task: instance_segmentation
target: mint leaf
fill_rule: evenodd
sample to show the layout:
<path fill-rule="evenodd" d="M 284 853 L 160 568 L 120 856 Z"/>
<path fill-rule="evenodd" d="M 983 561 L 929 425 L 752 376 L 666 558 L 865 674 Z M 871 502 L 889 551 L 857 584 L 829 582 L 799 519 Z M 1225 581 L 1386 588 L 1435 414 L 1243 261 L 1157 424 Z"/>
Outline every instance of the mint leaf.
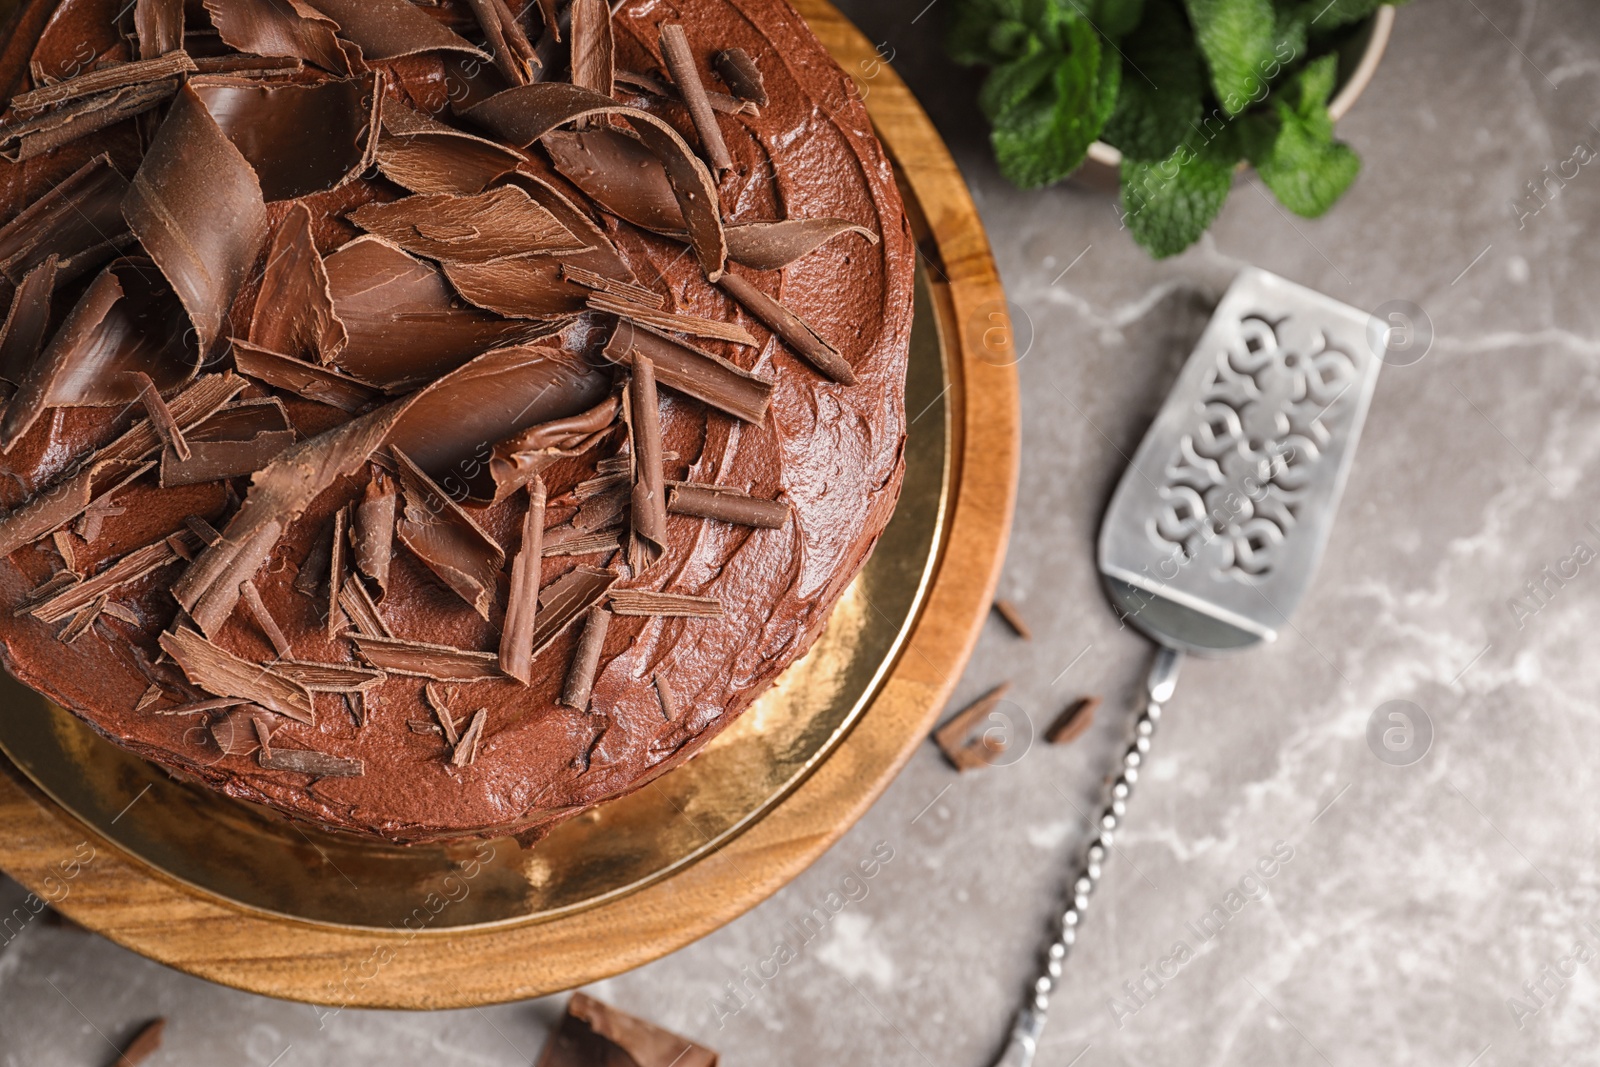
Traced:
<path fill-rule="evenodd" d="M 1337 76 L 1337 56 L 1329 55 L 1317 60 L 1299 72 L 1274 103 L 1273 116 L 1253 116 L 1241 126 L 1244 153 L 1268 187 L 1286 208 L 1306 218 L 1318 217 L 1343 195 L 1360 171 L 1360 161 L 1352 149 L 1333 138 L 1333 125 L 1326 106 Z"/>
<path fill-rule="evenodd" d="M 1116 108 L 1100 137 L 1130 158 L 1149 160 L 1165 159 L 1199 123 L 1205 89 L 1205 71 L 1184 15 L 1172 0 L 1150 0 L 1142 24 L 1121 44 L 1126 57 Z"/>
<path fill-rule="evenodd" d="M 1310 21 L 1312 29 L 1321 32 L 1364 20 L 1376 13 L 1377 9 L 1387 3 L 1403 4 L 1406 0 L 1330 0 L 1308 0 L 1304 5 L 1304 17 Z"/>
<path fill-rule="evenodd" d="M 1230 190 L 1237 154 L 1230 128 L 1211 140 L 1195 132 L 1167 158 L 1157 161 L 1125 160 L 1122 166 L 1122 218 L 1137 242 L 1156 258 L 1165 258 L 1183 251 L 1201 236 L 1220 211 Z"/>
<path fill-rule="evenodd" d="M 1102 50 L 1099 34 L 1086 22 L 1074 20 L 1060 25 L 1062 51 L 1050 49 L 1036 36 L 1028 55 L 992 70 L 980 93 L 980 105 L 992 124 L 991 139 L 1001 171 L 1011 182 L 1026 189 L 1064 179 L 1081 164 L 1089 145 L 1099 136 L 1115 103 L 1121 71 L 1120 60 L 1112 50 Z"/>
<path fill-rule="evenodd" d="M 1277 55 L 1276 15 L 1271 0 L 1184 0 L 1201 51 L 1209 67 L 1213 88 L 1227 115 L 1236 114 L 1257 98 L 1268 78 L 1269 64 L 1287 61 Z"/>

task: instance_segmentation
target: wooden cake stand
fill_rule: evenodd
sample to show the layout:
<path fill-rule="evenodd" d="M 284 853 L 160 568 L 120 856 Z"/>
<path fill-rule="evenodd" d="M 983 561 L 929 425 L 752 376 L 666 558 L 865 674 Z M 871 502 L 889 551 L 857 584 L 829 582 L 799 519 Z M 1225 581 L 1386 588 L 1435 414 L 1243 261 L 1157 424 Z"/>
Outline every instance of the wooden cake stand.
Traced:
<path fill-rule="evenodd" d="M 220 983 L 276 997 L 342 1006 L 427 1009 L 457 1008 L 521 999 L 572 988 L 648 963 L 728 923 L 796 877 L 862 816 L 924 739 L 959 676 L 990 607 L 1010 528 L 1019 451 L 1018 394 L 1005 301 L 980 219 L 948 151 L 916 100 L 860 33 L 825 0 L 794 2 L 844 70 L 862 86 L 867 109 L 894 163 L 920 249 L 918 319 L 935 352 L 913 407 L 944 415 L 933 473 L 917 502 L 927 532 L 902 618 L 863 683 L 858 706 L 834 725 L 812 759 L 794 764 L 763 802 L 707 833 L 672 798 L 675 775 L 711 776 L 739 742 L 708 750 L 660 780 L 658 808 L 627 798 L 613 803 L 655 813 L 662 837 L 679 817 L 705 839 L 650 876 L 538 906 L 485 893 L 451 922 L 414 926 L 377 915 L 356 917 L 363 901 L 341 882 L 328 888 L 346 902 L 302 909 L 207 889 L 204 880 L 172 872 L 204 865 L 188 835 L 165 842 L 167 863 L 129 845 L 119 798 L 104 819 L 86 813 L 87 793 L 69 772 L 52 784 L 0 734 L 0 788 L 0 868 L 82 925 L 152 959 Z M 13 685 L 0 716 L 31 726 L 34 750 L 89 761 L 94 743 L 105 747 L 105 798 L 177 790 L 165 778 Z M 53 4 L 37 0 L 24 6 L 0 52 L 0 70 L 27 56 Z M 526 868 L 558 862 L 562 846 L 555 839 L 509 860 Z M 449 853 L 462 886 L 475 876 L 477 865 L 471 844 Z M 605 839 L 652 831 L 619 816 Z M 595 866 L 634 859 L 616 844 Z M 799 701 L 780 684 L 775 701 Z M 290 828 L 327 859 L 308 833 Z M 224 810 L 214 821 L 245 824 Z M 592 821 L 608 828 L 605 804 Z M 194 805 L 232 803 L 204 795 Z M 179 817 L 191 810 L 173 793 Z M 895 547 L 886 535 L 879 556 Z"/>

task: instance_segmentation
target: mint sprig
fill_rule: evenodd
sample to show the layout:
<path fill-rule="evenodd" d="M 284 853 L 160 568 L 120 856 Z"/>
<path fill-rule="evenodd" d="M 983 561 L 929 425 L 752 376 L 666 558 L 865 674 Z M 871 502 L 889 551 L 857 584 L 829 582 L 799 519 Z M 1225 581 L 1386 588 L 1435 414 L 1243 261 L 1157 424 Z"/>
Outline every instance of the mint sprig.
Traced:
<path fill-rule="evenodd" d="M 1158 258 L 1174 254 L 1195 242 L 1222 209 L 1241 159 L 1248 162 L 1287 209 L 1310 218 L 1326 212 L 1357 178 L 1361 163 L 1351 148 L 1335 139 L 1327 106 L 1339 77 L 1337 52 L 1385 0 L 957 0 L 948 26 L 950 54 L 960 63 L 989 67 L 979 97 L 1000 169 L 1014 183 L 1028 189 L 1063 179 L 1081 164 L 1092 141 L 1103 140 L 1122 151 L 1122 216 L 1135 239 Z"/>

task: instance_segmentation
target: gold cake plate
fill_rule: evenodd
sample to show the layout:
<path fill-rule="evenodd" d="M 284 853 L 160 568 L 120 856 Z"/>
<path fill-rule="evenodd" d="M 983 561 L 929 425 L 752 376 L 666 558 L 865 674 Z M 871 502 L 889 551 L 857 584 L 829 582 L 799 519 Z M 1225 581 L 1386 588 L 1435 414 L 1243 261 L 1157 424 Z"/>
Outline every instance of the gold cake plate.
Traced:
<path fill-rule="evenodd" d="M 142 954 L 194 974 L 258 993 L 337 1006 L 439 1008 L 497 1003 L 575 987 L 663 956 L 748 910 L 796 875 L 859 817 L 924 737 L 966 659 L 987 610 L 1009 527 L 1018 450 L 1016 388 L 1005 305 L 981 225 L 946 149 L 910 94 L 849 22 L 824 1 L 797 5 L 843 67 L 855 77 L 894 164 L 920 248 L 907 400 L 909 424 L 904 491 L 891 523 L 810 653 L 698 756 L 637 792 L 590 809 L 527 851 L 508 839 L 438 846 L 389 846 L 322 832 L 169 777 L 8 678 L 0 690 L 0 867 L 76 921 Z"/>

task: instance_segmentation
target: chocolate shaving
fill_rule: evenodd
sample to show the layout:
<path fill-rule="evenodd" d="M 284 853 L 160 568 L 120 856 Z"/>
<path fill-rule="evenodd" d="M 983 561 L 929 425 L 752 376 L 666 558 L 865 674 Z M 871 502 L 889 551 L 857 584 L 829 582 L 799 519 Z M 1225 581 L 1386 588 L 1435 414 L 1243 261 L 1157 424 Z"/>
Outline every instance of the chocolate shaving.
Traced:
<path fill-rule="evenodd" d="M 631 508 L 632 492 L 632 476 L 624 473 L 621 485 L 614 490 L 594 496 L 581 502 L 577 513 L 570 522 L 577 531 L 585 533 L 607 529 L 620 524 L 624 515 Z"/>
<path fill-rule="evenodd" d="M 156 683 L 151 683 L 136 704 L 133 710 L 137 712 L 142 711 L 161 700 L 164 694 L 162 687 Z"/>
<path fill-rule="evenodd" d="M 721 601 L 716 598 L 665 593 L 634 589 L 611 592 L 611 609 L 615 614 L 627 616 L 651 616 L 697 618 L 722 618 L 723 612 Z"/>
<path fill-rule="evenodd" d="M 654 677 L 654 685 L 664 718 L 669 722 L 677 720 L 677 698 L 665 676 L 659 674 Z"/>
<path fill-rule="evenodd" d="M 224 755 L 232 756 L 247 755 L 260 747 L 259 738 L 254 729 L 252 714 L 248 708 L 237 708 L 213 722 L 209 728 L 210 735 Z"/>
<path fill-rule="evenodd" d="M 856 384 L 855 371 L 833 345 L 822 338 L 797 315 L 743 277 L 728 272 L 716 282 L 749 312 L 785 341 L 792 349 L 832 380 L 847 386 Z"/>
<path fill-rule="evenodd" d="M 446 279 L 437 270 L 380 239 L 364 235 L 327 257 L 325 264 L 336 313 L 348 333 L 349 343 L 337 362 L 341 369 L 361 380 L 387 388 L 433 380 L 486 350 L 532 340 L 549 329 L 499 318 L 460 304 Z"/>
<path fill-rule="evenodd" d="M 407 0 L 316 0 L 316 8 L 337 22 L 342 36 L 358 45 L 366 61 L 382 61 L 435 51 L 458 52 L 484 60 L 491 58 Z"/>
<path fill-rule="evenodd" d="M 374 667 L 392 674 L 425 678 L 443 682 L 468 682 L 499 677 L 496 655 L 429 643 L 377 637 L 353 633 L 348 635 L 363 659 Z"/>
<path fill-rule="evenodd" d="M 329 570 L 331 558 L 331 541 L 327 538 L 320 537 L 313 540 L 311 549 L 300 566 L 293 584 L 295 591 L 314 599 L 323 584 L 323 576 Z"/>
<path fill-rule="evenodd" d="M 160 646 L 182 669 L 190 682 L 215 695 L 240 698 L 309 726 L 315 722 L 311 695 L 304 685 L 276 673 L 272 669 L 248 662 L 219 647 L 193 630 L 179 628 L 162 634 L 159 640 Z"/>
<path fill-rule="evenodd" d="M 614 76 L 615 83 L 623 87 L 682 103 L 682 97 L 675 86 L 649 75 L 631 71 L 617 70 Z M 707 99 L 713 109 L 721 113 L 759 117 L 760 109 L 756 104 L 738 99 L 723 93 L 708 89 L 706 93 Z"/>
<path fill-rule="evenodd" d="M 510 588 L 499 651 L 499 662 L 502 672 L 526 686 L 531 683 L 532 637 L 537 611 L 539 587 L 542 576 L 543 541 L 547 493 L 544 481 L 535 474 L 528 486 L 529 503 L 524 515 L 520 547 L 512 565 Z"/>
<path fill-rule="evenodd" d="M 561 20 L 557 12 L 557 0 L 537 0 L 537 6 L 541 13 L 545 35 L 557 43 L 562 41 L 562 29 Z"/>
<path fill-rule="evenodd" d="M 485 36 L 494 65 L 510 85 L 526 85 L 537 79 L 542 67 L 541 62 L 517 19 L 502 0 L 467 0 Z"/>
<path fill-rule="evenodd" d="M 660 28 L 659 44 L 668 69 L 684 100 L 715 174 L 720 175 L 734 168 L 714 112 L 706 96 L 706 91 L 685 30 L 680 23 L 663 23 Z"/>
<path fill-rule="evenodd" d="M 165 446 L 177 456 L 180 461 L 190 460 L 192 451 L 182 431 L 162 397 L 159 389 L 147 373 L 142 371 L 128 371 L 128 375 L 136 384 L 139 401 L 144 407 L 153 427 Z"/>
<path fill-rule="evenodd" d="M 43 109 L 115 90 L 165 81 L 197 70 L 187 53 L 176 51 L 160 57 L 131 62 L 113 64 L 95 69 L 11 98 L 10 109 L 18 117 L 29 117 Z"/>
<path fill-rule="evenodd" d="M 1092 726 L 1096 710 L 1101 702 L 1101 697 L 1090 695 L 1077 700 L 1067 707 L 1045 733 L 1046 742 L 1054 745 L 1069 744 L 1081 737 Z"/>
<path fill-rule="evenodd" d="M 411 253 L 449 263 L 479 264 L 516 256 L 579 252 L 587 249 L 547 210 L 534 201 L 522 188 L 502 185 L 478 195 L 422 194 L 387 203 L 371 203 L 349 214 L 351 222 Z"/>
<path fill-rule="evenodd" d="M 761 107 L 768 107 L 769 101 L 762 75 L 753 58 L 744 49 L 735 47 L 718 51 L 712 56 L 712 63 L 719 75 L 735 96 Z"/>
<path fill-rule="evenodd" d="M 542 554 L 547 558 L 592 555 L 615 550 L 621 546 L 621 532 L 619 528 L 597 533 L 553 539 L 544 546 Z M 625 503 L 628 498 L 624 495 L 618 495 Z"/>
<path fill-rule="evenodd" d="M 26 380 L 29 372 L 38 359 L 50 322 L 51 300 L 56 283 L 58 266 L 57 258 L 53 254 L 28 273 L 16 290 L 0 334 L 0 377 L 14 385 L 19 385 Z"/>
<path fill-rule="evenodd" d="M 551 131 L 540 139 L 557 170 L 604 210 L 628 222 L 655 233 L 682 235 L 685 227 L 683 211 L 663 162 L 640 140 L 617 129 L 600 127 L 579 132 Z"/>
<path fill-rule="evenodd" d="M 505 551 L 400 448 L 391 449 L 399 465 L 399 475 L 404 504 L 398 514 L 396 530 L 398 539 L 448 586 L 486 620 L 496 597 L 500 575 L 505 563 Z"/>
<path fill-rule="evenodd" d="M 377 164 L 384 176 L 414 193 L 476 194 L 523 162 L 519 154 L 498 143 L 461 131 L 386 97 L 382 106 L 382 135 L 379 141 Z"/>
<path fill-rule="evenodd" d="M 165 1018 L 156 1018 L 145 1025 L 121 1051 L 113 1067 L 139 1067 L 161 1048 L 166 1022 Z"/>
<path fill-rule="evenodd" d="M 81 98 L 25 122 L 0 126 L 0 158 L 12 162 L 26 162 L 79 139 L 156 108 L 181 90 L 177 79 L 127 86 L 107 92 Z"/>
<path fill-rule="evenodd" d="M 357 632 L 369 636 L 391 638 L 395 636 L 380 614 L 363 584 L 356 578 L 350 577 L 343 582 L 337 603 L 356 628 Z"/>
<path fill-rule="evenodd" d="M 191 514 L 185 517 L 185 523 L 199 540 L 202 546 L 207 546 L 215 544 L 221 539 L 221 535 L 212 524 L 200 515 Z"/>
<path fill-rule="evenodd" d="M 194 325 L 202 356 L 223 333 L 226 314 L 265 242 L 268 226 L 260 184 L 249 162 L 226 136 L 193 90 L 181 89 L 135 177 L 122 209 L 130 227 L 177 293 Z"/>
<path fill-rule="evenodd" d="M 184 0 L 135 0 L 134 26 L 139 48 L 139 55 L 142 60 L 149 60 L 182 49 L 185 26 Z"/>
<path fill-rule="evenodd" d="M 269 397 L 244 401 L 223 409 L 185 435 L 191 456 L 185 461 L 171 451 L 163 452 L 160 471 L 161 488 L 209 482 L 251 474 L 263 468 L 295 442 L 296 436 L 281 401 Z"/>
<path fill-rule="evenodd" d="M 366 690 L 356 690 L 342 694 L 343 698 L 355 724 L 359 728 L 364 727 L 368 719 L 368 703 Z"/>
<path fill-rule="evenodd" d="M 231 614 L 237 602 L 239 582 L 256 575 L 282 533 L 324 489 L 364 464 L 410 403 L 403 399 L 288 448 L 254 477 L 248 496 L 225 528 L 223 541 L 206 549 L 172 587 L 176 598 L 205 633 L 216 633 Z"/>
<path fill-rule="evenodd" d="M 631 484 L 631 478 L 627 470 L 605 474 L 576 484 L 572 491 L 573 497 L 581 503 L 594 497 L 610 494 L 619 488 Z"/>
<path fill-rule="evenodd" d="M 628 390 L 628 426 L 631 452 L 636 458 L 631 499 L 631 520 L 628 559 L 635 574 L 643 573 L 666 552 L 666 508 L 661 459 L 662 446 L 659 405 L 653 363 L 646 357 L 636 353 L 632 362 L 632 374 Z"/>
<path fill-rule="evenodd" d="M 87 633 L 109 600 L 108 595 L 102 595 L 90 605 L 81 610 L 57 635 L 59 641 L 66 644 L 71 644 Z"/>
<path fill-rule="evenodd" d="M 988 765 L 997 753 L 993 747 L 971 738 L 972 733 L 989 715 L 1010 689 L 1010 683 L 1003 683 L 982 696 L 952 717 L 933 734 L 934 740 L 949 761 L 961 772 Z"/>
<path fill-rule="evenodd" d="M 46 624 L 55 624 L 82 610 L 100 597 L 143 579 L 179 559 L 166 538 L 128 553 L 100 572 L 59 592 L 29 609 L 29 614 Z"/>
<path fill-rule="evenodd" d="M 816 218 L 727 226 L 726 231 L 730 260 L 758 270 L 778 270 L 803 257 L 824 244 L 845 233 L 859 234 L 875 247 L 881 240 L 873 231 L 843 219 L 831 218 Z"/>
<path fill-rule="evenodd" d="M 601 1064 L 628 1064 L 634 1067 L 717 1067 L 718 1053 L 638 1018 L 624 1013 L 583 993 L 575 993 L 570 999 L 559 1029 L 546 1045 L 538 1062 L 538 1067 L 589 1067 Z"/>
<path fill-rule="evenodd" d="M 27 207 L 0 230 L 0 273 L 17 284 L 52 254 L 59 259 L 58 282 L 69 282 L 110 257 L 123 242 L 130 241 L 121 205 L 130 185 L 104 154 L 89 161 Z"/>
<path fill-rule="evenodd" d="M 184 311 L 148 260 L 124 259 L 112 263 L 92 282 L 26 376 L 0 424 L 0 444 L 8 452 L 45 410 L 53 407 L 120 406 L 140 399 L 138 379 L 126 372 L 142 372 L 156 379 L 162 392 L 182 386 L 196 373 L 197 365 L 173 354 L 187 349 L 185 337 L 189 327 Z"/>
<path fill-rule="evenodd" d="M 338 37 L 339 24 L 319 10 L 302 0 L 204 0 L 204 6 L 224 43 L 237 50 L 262 56 L 288 57 L 313 63 L 340 77 L 349 77 L 365 69 L 360 48 Z"/>
<path fill-rule="evenodd" d="M 608 97 L 614 93 L 615 49 L 610 7 L 607 0 L 573 0 L 570 11 L 571 31 L 571 83 Z"/>
<path fill-rule="evenodd" d="M 678 340 L 663 337 L 647 329 L 623 321 L 617 328 L 603 352 L 606 359 L 621 366 L 631 366 L 634 355 L 638 352 L 650 359 L 661 384 L 682 392 L 735 417 L 758 425 L 764 422 L 774 387 L 772 383 L 712 353 Z"/>
<path fill-rule="evenodd" d="M 351 538 L 354 550 L 354 563 L 358 570 L 377 584 L 380 598 L 387 593 L 392 558 L 398 498 L 396 488 L 387 476 L 378 470 L 373 475 L 355 512 Z"/>
<path fill-rule="evenodd" d="M 153 709 L 152 714 L 167 716 L 181 716 L 198 714 L 237 707 L 248 702 L 239 698 L 214 698 L 166 708 Z"/>
<path fill-rule="evenodd" d="M 136 613 L 126 606 L 111 601 L 102 608 L 102 614 L 134 627 L 140 627 L 144 626 L 144 620 Z"/>
<path fill-rule="evenodd" d="M 380 671 L 349 665 L 302 661 L 285 658 L 274 662 L 271 667 L 276 673 L 304 685 L 309 691 L 347 694 L 362 692 L 383 684 L 387 676 Z"/>
<path fill-rule="evenodd" d="M 657 310 L 664 309 L 667 299 L 655 292 L 642 286 L 604 276 L 564 262 L 560 268 L 562 277 L 586 288 L 602 292 L 637 305 Z"/>
<path fill-rule="evenodd" d="M 277 655 L 281 658 L 292 656 L 292 648 L 288 639 L 284 634 L 262 599 L 254 581 L 247 580 L 241 584 L 242 596 L 251 613 L 268 637 Z"/>
<path fill-rule="evenodd" d="M 536 657 L 593 606 L 601 602 L 610 591 L 618 577 L 612 572 L 580 567 L 561 577 L 544 589 L 539 598 L 539 614 L 532 635 L 532 656 Z"/>
<path fill-rule="evenodd" d="M 695 336 L 713 338 L 751 347 L 758 343 L 750 333 L 736 323 L 684 315 L 663 311 L 632 303 L 608 293 L 596 292 L 589 296 L 587 304 L 590 310 L 613 314 L 632 322 L 662 331 L 678 332 Z"/>
<path fill-rule="evenodd" d="M 591 700 L 592 690 L 609 627 L 611 613 L 602 605 L 597 604 L 587 611 L 584 625 L 565 680 L 560 703 L 579 711 L 587 710 Z"/>
<path fill-rule="evenodd" d="M 551 440 L 559 446 L 570 442 L 563 432 L 569 428 L 579 432 L 597 420 L 593 408 L 604 403 L 612 387 L 609 376 L 563 348 L 530 346 L 506 348 L 485 353 L 448 375 L 419 397 L 393 430 L 388 444 L 402 450 L 454 500 L 504 498 L 496 490 L 493 457 L 497 453 L 514 457 Z M 528 432 L 551 423 L 555 431 Z"/>
<path fill-rule="evenodd" d="M 303 203 L 294 204 L 278 227 L 270 246 L 249 334 L 249 343 L 261 349 L 314 363 L 329 364 L 335 361 L 349 340 L 345 328 L 336 315 L 325 266 L 314 244 L 312 215 Z"/>
<path fill-rule="evenodd" d="M 487 709 L 480 709 L 475 712 L 469 725 L 456 745 L 450 762 L 452 766 L 459 768 L 474 764 L 486 721 Z"/>
<path fill-rule="evenodd" d="M 263 755 L 270 756 L 272 751 L 270 744 L 272 735 L 274 731 L 269 716 L 264 713 L 252 714 L 252 720 L 258 740 L 258 747 Z"/>
<path fill-rule="evenodd" d="M 264 748 L 257 761 L 264 769 L 297 773 L 323 778 L 361 777 L 365 772 L 364 763 L 358 759 L 348 759 L 314 750 L 302 749 L 276 749 L 269 753 Z"/>
<path fill-rule="evenodd" d="M 699 486 L 674 486 L 669 493 L 666 509 L 672 513 L 693 516 L 760 528 L 780 529 L 787 523 L 789 507 L 781 502 L 754 498 L 735 493 L 721 492 Z"/>
<path fill-rule="evenodd" d="M 0 556 L 6 556 L 69 522 L 88 509 L 97 498 L 106 498 L 150 470 L 154 464 L 134 464 L 108 461 L 94 464 L 79 471 L 67 479 L 37 493 L 26 502 L 0 519 Z"/>
<path fill-rule="evenodd" d="M 1014 603 L 1004 599 L 996 599 L 993 604 L 993 608 L 1014 632 L 1019 637 L 1025 641 L 1032 641 L 1032 634 L 1031 629 Z"/>
<path fill-rule="evenodd" d="M 383 79 L 375 72 L 356 79 L 315 84 L 270 84 L 257 79 L 208 78 L 191 80 L 190 85 L 218 125 L 254 168 L 266 202 L 290 200 L 340 187 L 371 167 L 376 158 Z"/>
<path fill-rule="evenodd" d="M 711 281 L 722 276 L 727 258 L 715 180 L 679 134 L 666 122 L 644 111 L 619 105 L 610 98 L 578 86 L 546 82 L 509 89 L 467 109 L 465 115 L 517 147 L 526 147 L 567 122 L 599 116 L 613 116 L 623 119 L 664 165 L 689 232 L 696 257 Z"/>
<path fill-rule="evenodd" d="M 331 368 L 323 367 L 261 348 L 235 338 L 232 342 L 235 366 L 239 373 L 281 390 L 354 414 L 371 406 L 381 396 L 376 388 Z"/>
<path fill-rule="evenodd" d="M 244 74 L 259 78 L 286 77 L 298 74 L 304 70 L 304 63 L 297 57 L 280 57 L 245 55 L 216 56 L 196 57 L 194 61 L 198 72 L 202 74 Z"/>
<path fill-rule="evenodd" d="M 348 571 L 346 559 L 347 531 L 350 510 L 347 506 L 340 508 L 334 513 L 329 558 L 329 580 L 327 588 L 327 603 L 325 623 L 327 637 L 331 640 L 338 635 L 339 614 Z M 370 628 L 365 632 L 378 632 Z"/>
<path fill-rule="evenodd" d="M 452 747 L 456 746 L 460 739 L 455 718 L 449 707 L 443 691 L 432 682 L 426 682 L 424 688 L 424 695 L 427 704 L 434 712 L 439 724 L 439 729 L 446 740 Z"/>
<path fill-rule="evenodd" d="M 488 468 L 493 484 L 492 502 L 499 502 L 515 492 L 546 467 L 559 459 L 576 457 L 593 449 L 609 436 L 620 409 L 620 399 L 612 394 L 588 410 L 569 417 L 536 424 L 494 445 Z M 479 480 L 469 484 L 468 499 L 484 499 Z"/>
<path fill-rule="evenodd" d="M 563 275 L 561 261 L 547 256 L 506 258 L 478 264 L 453 262 L 444 264 L 443 269 L 451 284 L 467 300 L 478 307 L 512 319 L 556 321 L 573 317 L 585 310 L 587 291 L 568 282 Z M 556 333 L 558 326 L 545 332 Z"/>
<path fill-rule="evenodd" d="M 194 428 L 209 419 L 231 402 L 249 383 L 230 372 L 202 376 L 167 403 L 173 417 L 185 434 L 198 433 Z M 141 420 L 109 445 L 103 448 L 86 462 L 135 462 L 153 455 L 163 446 L 159 436 L 147 420 Z"/>

